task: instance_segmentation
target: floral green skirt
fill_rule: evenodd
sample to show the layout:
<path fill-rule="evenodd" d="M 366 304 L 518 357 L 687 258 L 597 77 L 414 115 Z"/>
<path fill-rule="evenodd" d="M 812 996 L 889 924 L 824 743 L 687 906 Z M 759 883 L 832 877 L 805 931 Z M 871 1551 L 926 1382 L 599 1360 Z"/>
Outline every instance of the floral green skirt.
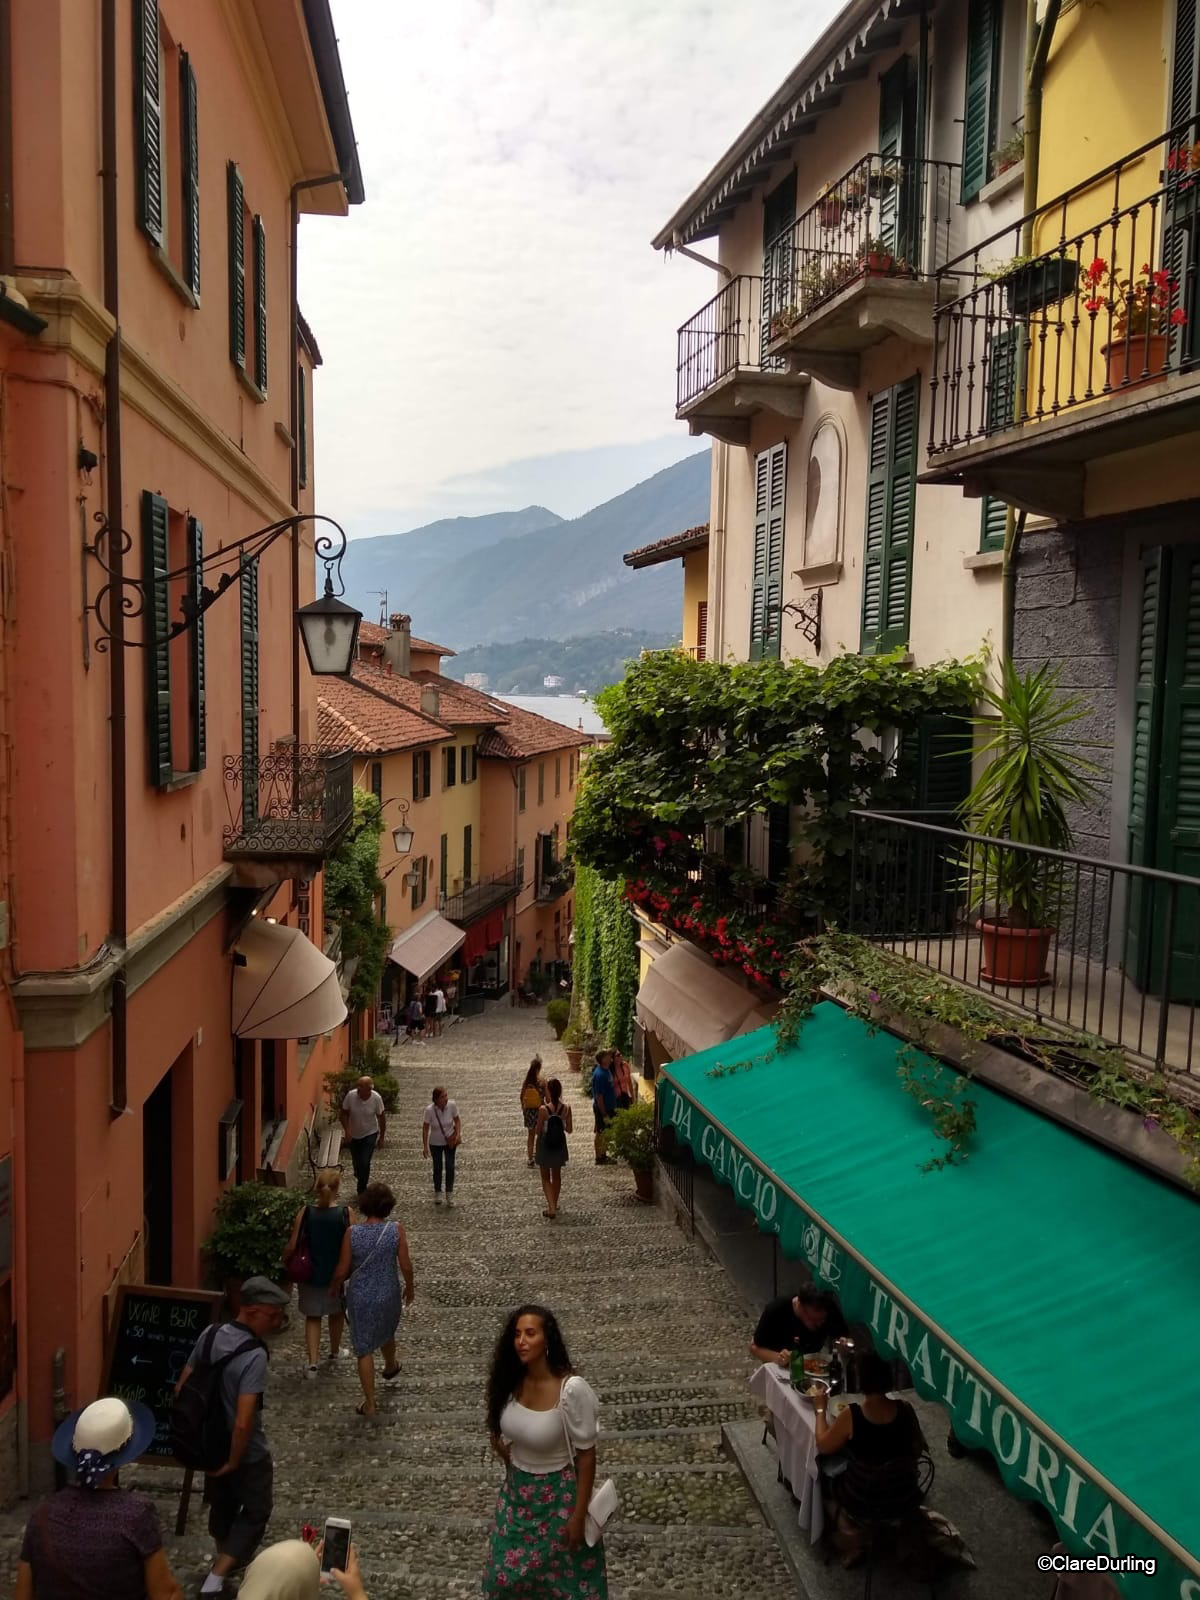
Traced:
<path fill-rule="evenodd" d="M 573 1466 L 545 1474 L 532 1474 L 510 1467 L 499 1493 L 483 1592 L 487 1600 L 607 1600 L 608 1592 L 603 1544 L 589 1547 L 584 1543 L 573 1553 L 565 1539 L 565 1527 L 575 1507 L 576 1479 Z"/>

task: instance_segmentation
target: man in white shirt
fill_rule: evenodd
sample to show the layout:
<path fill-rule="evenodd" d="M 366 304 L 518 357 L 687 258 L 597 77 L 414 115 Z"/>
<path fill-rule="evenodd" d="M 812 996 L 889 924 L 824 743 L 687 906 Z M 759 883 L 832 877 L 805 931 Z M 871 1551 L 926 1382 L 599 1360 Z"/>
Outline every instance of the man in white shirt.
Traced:
<path fill-rule="evenodd" d="M 432 991 L 432 996 L 435 1003 L 435 1011 L 433 1023 L 434 1036 L 440 1036 L 443 1030 L 443 1021 L 447 1008 L 445 993 L 438 983 Z"/>
<path fill-rule="evenodd" d="M 356 1193 L 361 1194 L 370 1182 L 370 1171 L 373 1154 L 377 1145 L 383 1145 L 386 1127 L 386 1116 L 383 1100 L 374 1087 L 372 1078 L 364 1075 L 343 1100 L 340 1116 L 344 1137 L 348 1142 L 356 1180 Z"/>

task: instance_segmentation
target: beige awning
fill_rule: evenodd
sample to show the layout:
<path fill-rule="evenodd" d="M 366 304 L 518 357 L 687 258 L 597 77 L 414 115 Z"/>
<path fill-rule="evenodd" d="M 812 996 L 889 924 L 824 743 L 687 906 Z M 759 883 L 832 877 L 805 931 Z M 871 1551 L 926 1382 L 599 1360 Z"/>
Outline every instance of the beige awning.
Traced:
<path fill-rule="evenodd" d="M 685 942 L 677 942 L 655 959 L 639 990 L 636 1006 L 638 1019 L 644 1029 L 653 1033 L 676 1059 L 723 1043 L 731 1038 L 764 1025 L 774 1007 L 727 976 L 702 951 Z"/>
<path fill-rule="evenodd" d="M 389 949 L 389 959 L 406 970 L 419 982 L 428 976 L 465 942 L 466 932 L 435 911 L 431 911 L 397 937 Z"/>
<path fill-rule="evenodd" d="M 300 930 L 254 918 L 245 929 L 237 945 L 233 978 L 232 1009 L 233 1033 L 240 1038 L 291 1039 L 314 1037 L 331 1032 L 346 1020 L 347 1012 L 339 984 L 336 966 Z"/>

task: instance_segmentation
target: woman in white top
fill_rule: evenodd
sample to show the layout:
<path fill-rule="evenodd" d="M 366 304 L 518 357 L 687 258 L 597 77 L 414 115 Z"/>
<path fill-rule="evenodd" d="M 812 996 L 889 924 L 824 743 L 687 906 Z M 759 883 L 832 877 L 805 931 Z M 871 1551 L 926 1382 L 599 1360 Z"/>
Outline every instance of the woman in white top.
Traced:
<path fill-rule="evenodd" d="M 506 1474 L 498 1499 L 483 1590 L 484 1600 L 498 1600 L 517 1591 L 526 1600 L 608 1600 L 604 1545 L 589 1547 L 585 1539 L 587 1507 L 595 1484 L 599 1405 L 593 1389 L 573 1372 L 558 1323 L 549 1309 L 532 1304 L 519 1307 L 508 1319 L 494 1352 L 487 1388 L 489 1437 L 492 1449 L 505 1462 Z"/>
<path fill-rule="evenodd" d="M 432 1155 L 433 1169 L 434 1204 L 441 1205 L 443 1174 L 445 1179 L 445 1204 L 453 1207 L 453 1196 L 457 1148 L 461 1140 L 461 1120 L 456 1102 L 448 1097 L 448 1091 L 439 1085 L 432 1090 L 431 1102 L 424 1111 L 422 1125 L 423 1157 L 428 1160 Z"/>

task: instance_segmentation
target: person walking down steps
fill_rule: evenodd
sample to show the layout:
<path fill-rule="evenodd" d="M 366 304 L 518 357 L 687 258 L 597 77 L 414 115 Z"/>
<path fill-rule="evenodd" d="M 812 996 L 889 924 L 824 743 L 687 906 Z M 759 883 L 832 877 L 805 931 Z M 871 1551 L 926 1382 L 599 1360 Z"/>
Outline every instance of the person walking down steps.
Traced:
<path fill-rule="evenodd" d="M 528 1167 L 535 1167 L 535 1142 L 539 1111 L 545 1097 L 545 1084 L 542 1074 L 542 1062 L 540 1056 L 534 1055 L 525 1076 L 520 1095 L 520 1102 L 523 1124 L 527 1134 L 526 1156 Z"/>
<path fill-rule="evenodd" d="M 461 1138 L 461 1120 L 456 1102 L 450 1099 L 445 1087 L 433 1088 L 431 1102 L 424 1112 L 422 1125 L 423 1159 L 432 1159 L 433 1169 L 434 1203 L 441 1206 L 443 1177 L 445 1181 L 445 1204 L 450 1208 L 454 1203 L 453 1196 L 457 1151 Z"/>
<path fill-rule="evenodd" d="M 344 1136 L 348 1142 L 355 1175 L 356 1193 L 360 1194 L 369 1186 L 371 1164 L 375 1149 L 383 1144 L 386 1130 L 386 1113 L 382 1098 L 374 1088 L 373 1078 L 364 1075 L 344 1097 L 340 1115 Z"/>

